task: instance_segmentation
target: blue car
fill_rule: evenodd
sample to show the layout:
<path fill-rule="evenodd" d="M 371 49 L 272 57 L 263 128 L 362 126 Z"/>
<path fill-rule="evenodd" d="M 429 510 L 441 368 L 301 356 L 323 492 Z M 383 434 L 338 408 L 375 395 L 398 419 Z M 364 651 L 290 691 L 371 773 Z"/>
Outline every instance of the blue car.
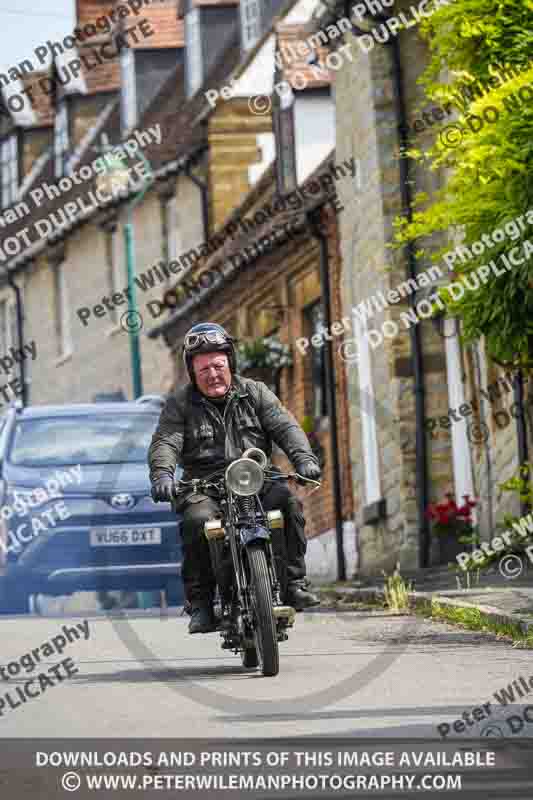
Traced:
<path fill-rule="evenodd" d="M 30 596 L 37 594 L 56 596 L 82 591 L 106 592 L 112 590 L 144 591 L 167 590 L 175 605 L 183 603 L 182 560 L 179 527 L 181 523 L 169 504 L 155 504 L 151 499 L 147 460 L 147 451 L 160 414 L 160 404 L 151 396 L 144 401 L 10 408 L 0 421 L 0 613 L 28 613 Z"/>

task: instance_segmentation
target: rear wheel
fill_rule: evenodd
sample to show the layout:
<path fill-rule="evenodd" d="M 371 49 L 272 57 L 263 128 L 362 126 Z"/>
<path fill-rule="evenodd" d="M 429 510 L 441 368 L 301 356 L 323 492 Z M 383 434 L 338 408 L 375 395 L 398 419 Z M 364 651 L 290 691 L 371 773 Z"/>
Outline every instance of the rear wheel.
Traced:
<path fill-rule="evenodd" d="M 276 676 L 279 671 L 279 655 L 276 624 L 273 612 L 273 606 L 271 586 L 265 551 L 259 546 L 253 546 L 247 549 L 247 553 L 250 569 L 250 584 L 254 614 L 254 632 L 255 648 L 263 676 Z"/>

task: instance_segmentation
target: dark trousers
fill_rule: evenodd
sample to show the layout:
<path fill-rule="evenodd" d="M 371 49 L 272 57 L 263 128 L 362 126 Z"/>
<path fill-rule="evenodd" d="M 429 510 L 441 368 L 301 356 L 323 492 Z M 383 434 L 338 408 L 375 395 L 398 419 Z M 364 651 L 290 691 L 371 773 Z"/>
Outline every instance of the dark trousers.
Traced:
<path fill-rule="evenodd" d="M 183 508 L 183 521 L 182 530 L 183 556 L 182 573 L 186 599 L 193 605 L 202 604 L 210 601 L 214 594 L 216 582 L 212 567 L 208 541 L 204 533 L 204 522 L 221 516 L 218 500 L 198 494 L 195 498 L 189 498 Z M 285 484 L 277 482 L 266 487 L 261 495 L 261 501 L 265 511 L 279 509 L 284 515 L 285 525 L 283 530 L 272 531 L 272 543 L 277 573 L 283 601 L 287 585 L 303 584 L 306 573 L 305 558 L 307 543 L 305 536 L 305 521 L 301 501 L 291 493 Z"/>

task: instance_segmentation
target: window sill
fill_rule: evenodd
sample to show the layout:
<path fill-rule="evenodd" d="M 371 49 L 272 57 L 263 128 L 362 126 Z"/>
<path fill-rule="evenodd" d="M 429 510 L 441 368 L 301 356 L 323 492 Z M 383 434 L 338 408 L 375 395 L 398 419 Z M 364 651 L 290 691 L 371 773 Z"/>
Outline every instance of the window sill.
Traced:
<path fill-rule="evenodd" d="M 55 364 L 56 367 L 62 366 L 65 363 L 72 359 L 73 353 L 72 349 L 66 353 L 56 359 Z"/>

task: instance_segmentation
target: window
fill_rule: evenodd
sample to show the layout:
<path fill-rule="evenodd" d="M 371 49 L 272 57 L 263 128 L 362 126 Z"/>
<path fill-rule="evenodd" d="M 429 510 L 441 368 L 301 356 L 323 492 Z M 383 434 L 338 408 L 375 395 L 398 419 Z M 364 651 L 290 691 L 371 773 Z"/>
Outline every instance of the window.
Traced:
<path fill-rule="evenodd" d="M 2 207 L 6 208 L 16 201 L 18 192 L 19 173 L 18 152 L 18 138 L 15 132 L 2 141 L 1 148 L 2 189 Z"/>
<path fill-rule="evenodd" d="M 54 269 L 54 291 L 56 346 L 58 357 L 67 357 L 72 351 L 72 344 L 70 332 L 70 319 L 69 315 L 70 311 L 64 266 L 64 261 L 56 265 Z"/>
<path fill-rule="evenodd" d="M 45 417 L 17 422 L 9 456 L 10 463 L 29 467 L 104 464 L 113 462 L 146 464 L 148 449 L 158 421 L 158 415 L 151 413 L 126 414 L 122 412 L 116 414 L 94 415 L 67 417 Z"/>
<path fill-rule="evenodd" d="M 108 232 L 106 240 L 106 249 L 107 277 L 110 296 L 123 291 L 127 282 L 127 279 L 124 273 L 120 243 L 120 236 L 118 230 Z M 119 321 L 119 312 L 123 313 L 115 304 L 110 314 L 113 325 L 117 325 Z"/>
<path fill-rule="evenodd" d="M 311 350 L 310 378 L 311 386 L 311 402 L 309 412 L 315 419 L 327 416 L 326 383 L 325 350 L 324 346 L 319 348 L 313 347 Z M 309 339 L 316 334 L 320 333 L 324 328 L 324 321 L 322 303 L 318 301 L 309 306 L 304 309 L 304 317 L 306 330 L 305 334 Z"/>
<path fill-rule="evenodd" d="M 62 101 L 59 106 L 55 119 L 54 143 L 55 165 L 55 175 L 57 179 L 64 175 L 67 156 L 69 148 L 69 128 L 68 109 L 66 101 Z"/>
<path fill-rule="evenodd" d="M 241 22 L 242 49 L 246 51 L 252 47 L 259 40 L 261 33 L 261 23 L 260 0 L 241 0 L 240 6 Z"/>
<path fill-rule="evenodd" d="M 122 128 L 123 132 L 128 131 L 137 125 L 137 107 L 136 88 L 135 65 L 135 56 L 132 48 L 125 48 L 121 53 L 120 59 L 121 75 L 121 112 Z"/>
<path fill-rule="evenodd" d="M 200 13 L 198 8 L 194 8 L 185 15 L 185 31 L 187 62 L 187 75 L 188 97 L 192 96 L 201 85 L 203 80 L 202 69 L 202 45 L 200 25 Z"/>

